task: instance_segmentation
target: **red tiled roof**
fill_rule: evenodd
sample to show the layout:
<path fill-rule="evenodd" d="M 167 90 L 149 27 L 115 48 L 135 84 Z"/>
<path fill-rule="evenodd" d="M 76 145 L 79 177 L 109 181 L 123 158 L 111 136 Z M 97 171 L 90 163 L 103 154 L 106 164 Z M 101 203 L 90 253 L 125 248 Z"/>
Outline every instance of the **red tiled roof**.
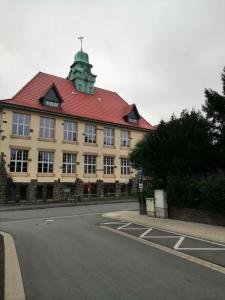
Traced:
<path fill-rule="evenodd" d="M 69 115 L 86 118 L 94 120 L 103 121 L 122 125 L 144 129 L 154 129 L 154 127 L 141 117 L 138 124 L 128 124 L 123 118 L 125 114 L 123 112 L 130 110 L 131 106 L 116 93 L 96 87 L 93 95 L 91 95 L 77 91 L 71 81 L 57 76 L 50 75 L 45 73 L 40 72 L 23 87 L 15 96 L 8 100 L 2 102 L 25 106 L 31 108 L 52 112 L 56 112 Z M 54 83 L 63 100 L 62 104 L 60 109 L 57 109 L 44 106 L 40 103 L 39 99 L 44 96 L 53 83 Z"/>

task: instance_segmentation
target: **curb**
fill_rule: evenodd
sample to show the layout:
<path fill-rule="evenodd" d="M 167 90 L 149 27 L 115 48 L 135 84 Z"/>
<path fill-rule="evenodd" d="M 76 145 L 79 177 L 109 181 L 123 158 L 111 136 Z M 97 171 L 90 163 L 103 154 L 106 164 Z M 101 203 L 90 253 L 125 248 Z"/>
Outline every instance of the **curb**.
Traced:
<path fill-rule="evenodd" d="M 8 207 L 0 206 L 0 212 L 9 211 L 29 210 L 40 209 L 52 208 L 65 207 L 70 207 L 81 206 L 90 205 L 107 204 L 122 203 L 126 203 L 137 202 L 137 200 L 135 199 L 131 199 L 129 200 L 116 200 L 108 201 L 110 200 L 103 201 L 105 200 L 99 201 L 91 201 L 85 202 L 71 203 L 59 203 L 39 204 L 33 204 L 17 206 L 12 205 L 11 207 L 7 206 Z"/>
<path fill-rule="evenodd" d="M 5 300 L 26 300 L 25 295 L 21 273 L 15 245 L 13 238 L 10 234 L 0 231 L 0 234 L 4 237 L 5 259 Z"/>

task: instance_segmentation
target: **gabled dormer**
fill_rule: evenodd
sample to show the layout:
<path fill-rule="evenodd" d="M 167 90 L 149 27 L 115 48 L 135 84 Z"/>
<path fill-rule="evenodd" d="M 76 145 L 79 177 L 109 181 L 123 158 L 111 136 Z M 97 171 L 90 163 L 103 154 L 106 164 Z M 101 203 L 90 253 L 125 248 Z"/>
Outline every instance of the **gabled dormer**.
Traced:
<path fill-rule="evenodd" d="M 135 104 L 131 104 L 133 105 L 129 105 L 125 110 L 126 111 L 124 116 L 124 120 L 129 123 L 138 124 L 140 117 L 140 115 Z"/>
<path fill-rule="evenodd" d="M 63 101 L 61 96 L 55 84 L 53 83 L 44 96 L 40 98 L 40 101 L 43 106 L 48 106 L 53 108 L 57 108 L 57 109 L 61 108 L 61 104 Z"/>

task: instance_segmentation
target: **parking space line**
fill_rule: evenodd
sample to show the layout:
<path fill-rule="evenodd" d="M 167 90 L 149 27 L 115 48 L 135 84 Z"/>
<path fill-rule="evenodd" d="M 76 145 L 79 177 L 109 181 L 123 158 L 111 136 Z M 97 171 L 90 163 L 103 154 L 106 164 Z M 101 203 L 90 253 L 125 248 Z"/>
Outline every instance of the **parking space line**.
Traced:
<path fill-rule="evenodd" d="M 145 237 L 152 229 L 153 228 L 149 228 L 148 230 L 143 233 L 138 237 L 142 238 Z"/>
<path fill-rule="evenodd" d="M 160 239 L 160 238 L 164 239 L 168 238 L 169 239 L 174 238 L 178 239 L 176 238 L 180 238 L 180 236 L 157 236 L 151 235 L 153 236 L 144 236 L 144 238 L 156 238 Z"/>
<path fill-rule="evenodd" d="M 121 228 L 121 230 L 141 230 L 146 229 L 146 230 L 150 228 L 147 227 L 142 227 L 144 228 L 136 227 L 132 228 L 134 227 L 130 228 L 126 228 L 128 227 L 124 228 Z"/>
<path fill-rule="evenodd" d="M 185 238 L 186 237 L 182 236 L 180 238 L 173 248 L 176 250 L 177 250 Z"/>
<path fill-rule="evenodd" d="M 172 248 L 176 251 L 208 251 L 225 251 L 225 245 L 218 243 L 201 239 L 200 238 L 192 237 L 184 235 L 180 235 L 174 232 L 169 231 L 152 227 L 152 228 L 145 227 L 143 225 L 139 224 L 138 225 L 144 227 L 135 227 L 138 224 L 131 222 L 124 222 L 118 221 L 120 222 L 108 222 L 100 224 L 102 225 L 123 225 L 113 229 L 120 231 L 124 231 L 141 230 L 147 229 L 137 238 L 144 239 L 152 239 L 152 240 L 156 239 L 160 240 L 161 239 L 179 239 L 176 243 Z M 210 249 L 210 247 L 181 247 L 182 244 L 186 237 L 191 239 L 213 245 Z M 152 230 L 156 230 L 162 232 L 166 234 L 168 233 L 168 235 L 148 235 Z M 215 245 L 220 246 L 222 247 L 215 247 Z M 133 225 L 134 227 L 133 227 L 129 225 Z M 176 235 L 171 235 L 171 234 L 175 234 Z"/>
<path fill-rule="evenodd" d="M 120 230 L 132 224 L 131 222 L 126 224 L 125 224 L 117 228 L 119 230 Z"/>
<path fill-rule="evenodd" d="M 106 223 L 102 223 L 100 224 L 107 225 L 114 225 L 127 224 L 127 222 L 104 222 Z"/>
<path fill-rule="evenodd" d="M 206 250 L 211 251 L 225 251 L 225 247 L 223 248 L 176 248 L 176 250 L 183 250 L 181 251 L 186 250 L 188 250 L 195 251 L 193 250 L 202 251 Z"/>

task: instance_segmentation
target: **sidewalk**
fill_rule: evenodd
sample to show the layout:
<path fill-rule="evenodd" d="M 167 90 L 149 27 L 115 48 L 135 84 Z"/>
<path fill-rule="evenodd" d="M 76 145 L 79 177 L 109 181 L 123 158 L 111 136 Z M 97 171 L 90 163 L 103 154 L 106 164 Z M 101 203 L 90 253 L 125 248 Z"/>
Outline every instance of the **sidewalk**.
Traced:
<path fill-rule="evenodd" d="M 167 219 L 153 218 L 146 216 L 140 215 L 138 211 L 119 211 L 117 212 L 106 213 L 102 216 L 114 219 L 123 220 L 136 223 L 150 227 L 171 231 L 180 234 L 208 240 L 216 242 L 225 243 L 225 227 L 221 226 L 210 225 L 206 224 L 189 222 L 172 219 Z"/>
<path fill-rule="evenodd" d="M 96 200 L 88 201 L 74 202 L 70 201 L 66 202 L 62 202 L 56 203 L 58 202 L 34 203 L 19 203 L 21 204 L 16 203 L 8 204 L 4 204 L 0 205 L 0 212 L 5 211 L 29 210 L 38 209 L 52 208 L 63 207 L 81 206 L 86 205 L 106 204 L 121 203 L 137 202 L 137 200 L 132 198 L 130 199 L 108 200 Z"/>

